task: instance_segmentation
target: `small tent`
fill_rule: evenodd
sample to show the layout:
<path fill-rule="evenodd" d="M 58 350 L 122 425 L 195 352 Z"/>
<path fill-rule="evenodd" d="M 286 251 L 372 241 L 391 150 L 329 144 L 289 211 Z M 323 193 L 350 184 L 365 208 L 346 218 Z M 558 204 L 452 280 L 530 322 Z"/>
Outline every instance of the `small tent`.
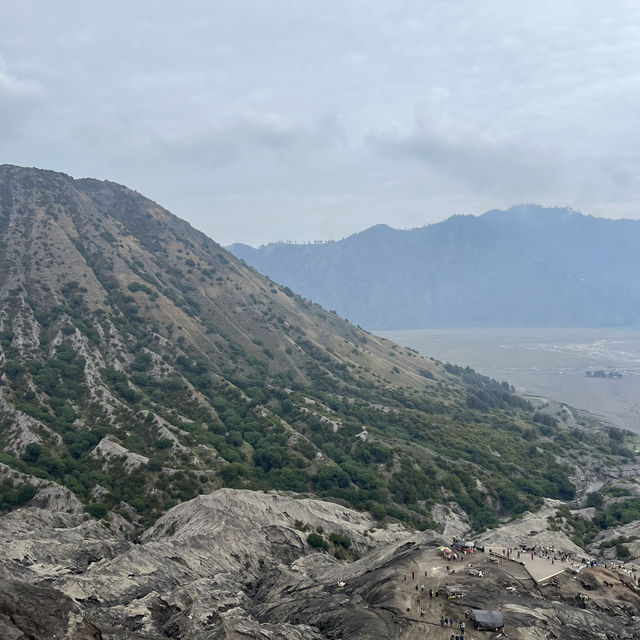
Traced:
<path fill-rule="evenodd" d="M 446 587 L 447 599 L 456 599 L 464 597 L 465 593 L 463 587 L 459 585 L 447 585 Z"/>
<path fill-rule="evenodd" d="M 452 546 L 457 550 L 461 551 L 465 553 L 473 553 L 475 549 L 475 543 L 473 542 L 461 540 L 454 542 Z"/>
<path fill-rule="evenodd" d="M 471 617 L 477 630 L 498 630 L 504 627 L 503 615 L 498 611 L 492 610 L 471 610 Z"/>

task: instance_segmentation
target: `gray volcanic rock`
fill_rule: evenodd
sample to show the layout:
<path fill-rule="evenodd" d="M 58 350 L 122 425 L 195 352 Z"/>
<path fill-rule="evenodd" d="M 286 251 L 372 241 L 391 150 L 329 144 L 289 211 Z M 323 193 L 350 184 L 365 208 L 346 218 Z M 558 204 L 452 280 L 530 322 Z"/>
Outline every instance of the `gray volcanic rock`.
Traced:
<path fill-rule="evenodd" d="M 216 537 L 219 543 L 221 534 L 230 537 L 229 544 L 239 543 L 233 529 L 240 529 L 239 534 L 243 526 L 258 532 L 268 526 L 274 530 L 285 528 L 293 529 L 301 524 L 314 531 L 319 527 L 328 533 L 343 533 L 350 536 L 359 551 L 367 551 L 381 542 L 393 542 L 406 535 L 406 530 L 399 525 L 392 525 L 386 528 L 379 528 L 376 522 L 366 515 L 330 502 L 296 498 L 273 492 L 266 493 L 229 489 L 221 489 L 210 494 L 201 496 L 176 506 L 159 519 L 140 539 L 144 543 L 170 538 L 177 542 L 196 537 Z M 296 537 L 303 541 L 307 533 L 298 533 Z"/>
<path fill-rule="evenodd" d="M 30 582 L 36 582 L 44 578 L 82 573 L 93 563 L 104 558 L 113 558 L 124 551 L 130 543 L 126 542 L 124 535 L 116 533 L 115 528 L 109 528 L 85 514 L 71 514 L 34 508 L 16 510 L 0 518 L 0 575 L 11 578 L 19 575 Z"/>
<path fill-rule="evenodd" d="M 337 504 L 279 494 L 224 489 L 173 507 L 134 543 L 113 524 L 89 519 L 83 514 L 51 513 L 35 508 L 22 508 L 0 518 L 0 638 L 89 638 L 113 640 L 182 638 L 192 640 L 312 640 L 347 638 L 351 640 L 396 639 L 441 639 L 444 635 L 436 620 L 444 613 L 458 620 L 466 607 L 501 608 L 508 623 L 508 637 L 520 640 L 559 638 L 555 630 L 566 627 L 583 640 L 639 638 L 640 626 L 635 617 L 640 593 L 616 573 L 596 568 L 578 576 L 562 575 L 560 590 L 546 592 L 533 582 L 519 562 L 492 564 L 486 554 L 476 554 L 468 560 L 485 571 L 485 579 L 466 575 L 466 562 L 448 564 L 437 551 L 447 540 L 432 530 L 411 535 L 397 526 L 382 528 L 367 516 Z M 312 547 L 305 541 L 309 529 L 346 536 L 362 557 L 349 564 Z M 429 589 L 443 589 L 447 583 L 464 584 L 468 594 L 460 603 L 442 598 L 427 599 L 411 572 Z M 503 541 L 515 532 L 512 524 L 492 533 Z M 525 529 L 534 523 L 534 516 L 524 516 Z"/>
<path fill-rule="evenodd" d="M 640 559 L 640 521 L 634 521 L 625 525 L 621 525 L 602 532 L 595 538 L 590 546 L 590 551 L 594 554 L 600 554 L 608 561 L 619 562 L 616 547 L 617 542 L 625 545 L 629 551 L 629 555 L 624 561 L 627 565 L 635 566 Z"/>
<path fill-rule="evenodd" d="M 265 602 L 278 601 L 286 588 L 309 590 L 317 575 L 324 574 L 333 586 L 338 579 L 327 570 L 337 566 L 336 575 L 343 575 L 342 569 L 365 572 L 368 568 L 361 562 L 348 566 L 325 553 L 317 553 L 306 542 L 307 530 L 320 530 L 349 537 L 356 552 L 365 553 L 406 537 L 407 533 L 398 525 L 382 530 L 368 516 L 332 503 L 273 494 L 224 489 L 176 506 L 141 536 L 139 545 L 111 532 L 103 524 L 80 515 L 45 513 L 37 509 L 20 509 L 0 518 L 0 529 L 3 540 L 0 562 L 4 575 L 18 571 L 23 581 L 50 584 L 81 605 L 107 638 L 148 638 L 181 637 L 196 638 L 259 637 L 315 639 L 323 636 L 306 624 L 309 615 L 282 616 Z M 338 601 L 335 606 L 343 613 Z"/>
<path fill-rule="evenodd" d="M 584 551 L 570 540 L 564 532 L 550 530 L 547 518 L 555 515 L 557 507 L 562 506 L 562 501 L 545 500 L 545 506 L 536 513 L 525 513 L 522 518 L 498 528 L 489 530 L 476 538 L 476 544 L 489 546 L 510 547 L 516 548 L 522 544 L 529 547 L 553 547 L 559 551 L 577 555 L 586 555 Z"/>
<path fill-rule="evenodd" d="M 35 496 L 30 502 L 30 506 L 41 508 L 56 512 L 79 513 L 83 512 L 83 505 L 73 493 L 68 489 L 54 482 L 46 480 L 22 473 L 10 467 L 3 463 L 0 463 L 0 480 L 8 480 L 16 484 L 20 485 L 28 483 L 34 486 L 38 490 Z"/>
<path fill-rule="evenodd" d="M 4 640 L 48 640 L 68 638 L 75 640 L 102 640 L 103 637 L 98 628 L 85 619 L 81 610 L 73 601 L 54 589 L 31 585 L 16 581 L 0 579 L 0 637 Z"/>

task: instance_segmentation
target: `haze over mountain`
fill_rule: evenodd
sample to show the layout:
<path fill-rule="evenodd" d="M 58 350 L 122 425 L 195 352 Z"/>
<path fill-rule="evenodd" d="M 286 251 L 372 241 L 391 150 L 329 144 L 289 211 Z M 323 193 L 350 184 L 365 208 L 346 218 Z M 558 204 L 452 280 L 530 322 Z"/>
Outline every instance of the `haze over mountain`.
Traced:
<path fill-rule="evenodd" d="M 0 165 L 0 514 L 0 637 L 121 639 L 273 637 L 298 639 L 402 637 L 410 621 L 396 621 L 405 608 L 392 580 L 403 563 L 443 539 L 433 531 L 405 539 L 416 528 L 463 536 L 551 504 L 539 542 L 574 551 L 596 541 L 612 527 L 631 526 L 640 516 L 633 437 L 593 424 L 564 410 L 532 405 L 503 384 L 457 366 L 438 362 L 370 334 L 262 276 L 162 207 L 121 185 L 52 172 Z M 567 617 L 590 640 L 621 620 L 616 600 L 600 603 L 597 616 L 576 614 L 574 604 L 547 602 L 534 587 L 527 594 L 529 606 L 546 608 L 536 625 Z M 615 501 L 599 493 L 585 520 L 573 516 L 564 502 L 580 508 L 602 487 L 610 488 Z M 636 558 L 640 550 L 612 537 L 602 539 L 619 557 Z M 510 578 L 496 573 L 492 597 L 507 602 L 502 585 Z M 520 607 L 511 620 L 528 630 L 531 623 Z M 629 639 L 638 628 L 625 608 Z M 477 589 L 477 606 L 487 602 L 486 588 Z M 344 593 L 335 586 L 347 576 L 351 583 Z M 623 531 L 634 543 L 636 529 Z"/>
<path fill-rule="evenodd" d="M 494 209 L 480 216 L 454 216 L 442 222 L 411 230 L 395 230 L 381 224 L 336 242 L 303 245 L 274 243 L 256 249 L 238 243 L 227 248 L 261 273 L 368 329 L 410 329 L 436 327 L 549 327 L 638 326 L 640 322 L 640 221 L 599 219 L 568 209 L 521 205 L 503 211 Z"/>

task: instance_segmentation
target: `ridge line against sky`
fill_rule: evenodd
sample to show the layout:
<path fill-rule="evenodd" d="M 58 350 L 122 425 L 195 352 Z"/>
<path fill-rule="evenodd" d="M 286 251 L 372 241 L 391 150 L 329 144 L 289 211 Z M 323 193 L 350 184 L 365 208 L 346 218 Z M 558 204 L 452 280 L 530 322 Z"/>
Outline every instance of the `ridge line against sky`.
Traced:
<path fill-rule="evenodd" d="M 399 228 L 420 227 L 458 213 L 475 214 L 524 202 L 571 208 L 599 216 L 640 218 L 640 4 L 634 0 L 593 0 L 526 3 L 510 0 L 411 1 L 220 1 L 186 0 L 178 5 L 151 1 L 87 3 L 76 0 L 5 0 L 0 5 L 0 162 L 40 167 L 124 183 L 155 200 L 223 244 L 241 242 L 255 246 L 278 240 L 335 240 L 380 223 Z"/>

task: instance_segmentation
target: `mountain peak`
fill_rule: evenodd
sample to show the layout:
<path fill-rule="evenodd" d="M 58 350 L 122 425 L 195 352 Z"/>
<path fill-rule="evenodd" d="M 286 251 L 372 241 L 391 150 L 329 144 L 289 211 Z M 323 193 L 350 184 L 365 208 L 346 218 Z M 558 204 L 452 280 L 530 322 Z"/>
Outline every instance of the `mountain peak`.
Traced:
<path fill-rule="evenodd" d="M 515 205 L 505 210 L 494 209 L 483 214 L 478 218 L 488 220 L 501 220 L 505 219 L 516 220 L 520 222 L 528 222 L 551 221 L 585 216 L 579 212 L 570 208 L 554 207 L 547 207 L 535 204 L 522 204 Z"/>

